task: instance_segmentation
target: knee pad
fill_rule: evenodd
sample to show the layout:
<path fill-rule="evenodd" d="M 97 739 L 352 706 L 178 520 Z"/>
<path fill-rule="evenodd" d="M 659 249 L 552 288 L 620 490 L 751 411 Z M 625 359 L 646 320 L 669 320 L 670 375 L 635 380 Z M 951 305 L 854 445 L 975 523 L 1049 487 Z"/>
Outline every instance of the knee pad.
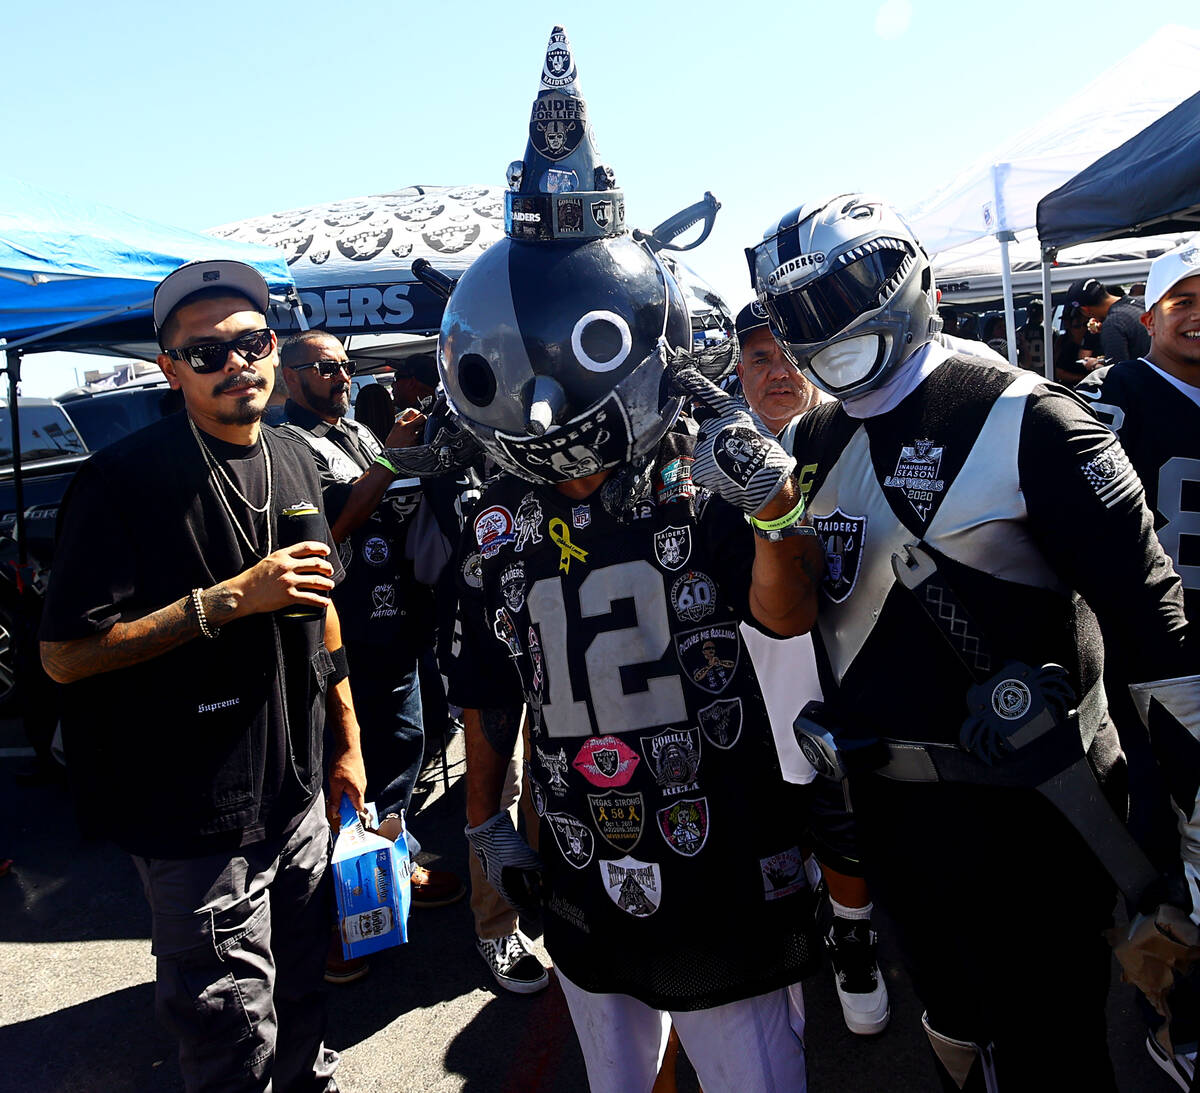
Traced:
<path fill-rule="evenodd" d="M 927 1011 L 922 1017 L 922 1024 L 940 1066 L 956 1088 L 967 1093 L 1000 1093 L 995 1068 L 992 1044 L 980 1045 L 974 1042 L 956 1039 L 935 1030 L 930 1024 Z"/>

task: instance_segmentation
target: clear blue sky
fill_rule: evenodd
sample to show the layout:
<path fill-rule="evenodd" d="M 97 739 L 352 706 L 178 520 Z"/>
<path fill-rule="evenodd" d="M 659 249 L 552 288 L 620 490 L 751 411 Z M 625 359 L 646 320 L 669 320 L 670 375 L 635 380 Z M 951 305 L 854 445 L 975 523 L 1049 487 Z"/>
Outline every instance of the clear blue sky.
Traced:
<path fill-rule="evenodd" d="M 806 198 L 848 187 L 875 190 L 903 207 L 926 196 L 963 165 L 1030 124 L 1169 22 L 1200 22 L 1177 3 L 951 3 L 940 0 L 844 0 L 840 3 L 613 1 L 584 4 L 329 2 L 70 2 L 3 6 L 0 171 L 32 183 L 197 230 L 262 213 L 421 184 L 501 183 L 508 162 L 521 157 L 546 40 L 556 20 L 568 29 L 599 147 L 625 192 L 630 224 L 650 227 L 710 189 L 724 204 L 715 232 L 689 261 L 737 306 L 751 297 L 742 251 L 774 217 Z"/>

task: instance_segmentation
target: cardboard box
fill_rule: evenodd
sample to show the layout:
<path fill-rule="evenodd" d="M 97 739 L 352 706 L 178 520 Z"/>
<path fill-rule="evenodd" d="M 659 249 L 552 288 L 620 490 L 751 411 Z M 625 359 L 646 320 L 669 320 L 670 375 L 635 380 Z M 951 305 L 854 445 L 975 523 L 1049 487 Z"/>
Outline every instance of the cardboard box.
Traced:
<path fill-rule="evenodd" d="M 400 837 L 394 842 L 367 829 L 343 796 L 341 811 L 341 829 L 335 843 L 332 861 L 343 953 L 347 960 L 407 942 L 407 922 L 411 901 L 410 879 L 411 861 L 406 840 Z M 372 827 L 378 826 L 374 805 L 369 805 Z"/>

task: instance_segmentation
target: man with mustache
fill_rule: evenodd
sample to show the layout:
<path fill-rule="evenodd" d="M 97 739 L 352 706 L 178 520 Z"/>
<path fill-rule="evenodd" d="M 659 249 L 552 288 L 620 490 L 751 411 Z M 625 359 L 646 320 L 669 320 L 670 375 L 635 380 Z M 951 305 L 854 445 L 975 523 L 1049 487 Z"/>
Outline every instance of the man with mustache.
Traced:
<path fill-rule="evenodd" d="M 379 440 L 366 425 L 346 418 L 350 402 L 350 380 L 357 370 L 340 341 L 330 333 L 314 330 L 292 335 L 281 347 L 281 372 L 288 391 L 283 429 L 305 442 L 314 454 L 321 477 L 324 503 L 347 575 L 335 593 L 349 661 L 355 666 L 354 697 L 363 728 L 363 753 L 371 775 L 366 798 L 374 801 L 381 819 L 407 811 L 424 756 L 424 729 L 416 660 L 432 640 L 432 598 L 430 589 L 415 580 L 412 561 L 406 557 L 406 540 L 423 494 L 418 479 L 401 477 L 385 457 Z M 414 907 L 438 907 L 457 901 L 466 889 L 453 873 L 416 867 L 411 878 Z M 407 410 L 386 436 L 386 447 L 411 446 L 425 419 L 414 410 Z M 325 977 L 332 982 L 348 982 L 366 973 L 365 959 L 343 962 L 334 954 Z"/>
<path fill-rule="evenodd" d="M 68 762 L 90 824 L 132 854 L 151 908 L 159 1016 L 179 1040 L 181 1068 L 187 1088 L 333 1090 L 337 1055 L 323 1045 L 325 1013 L 321 982 L 331 912 L 330 827 L 343 794 L 361 811 L 365 781 L 336 608 L 329 595 L 342 574 L 322 513 L 318 472 L 306 448 L 294 438 L 259 428 L 277 360 L 275 335 L 267 328 L 268 286 L 257 271 L 236 261 L 191 262 L 164 278 L 155 292 L 153 313 L 161 350 L 157 360 L 172 388 L 182 391 L 186 412 L 163 419 L 96 454 L 77 475 L 64 502 L 59 549 L 41 631 L 43 665 L 65 688 L 63 721 Z M 281 513 L 304 505 L 310 511 L 309 531 L 294 542 Z M 329 816 L 321 792 L 326 717 L 334 747 L 329 762 Z"/>

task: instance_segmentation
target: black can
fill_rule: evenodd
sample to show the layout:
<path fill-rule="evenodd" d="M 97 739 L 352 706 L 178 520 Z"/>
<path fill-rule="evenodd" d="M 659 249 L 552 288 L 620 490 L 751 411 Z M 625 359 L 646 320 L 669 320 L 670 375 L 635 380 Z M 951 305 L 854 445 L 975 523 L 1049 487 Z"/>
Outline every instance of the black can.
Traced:
<path fill-rule="evenodd" d="M 301 503 L 281 510 L 278 521 L 279 546 L 284 547 L 311 540 L 326 541 L 327 527 L 317 508 L 313 504 Z M 304 604 L 281 609 L 276 613 L 279 618 L 294 621 L 307 621 L 325 618 L 325 607 Z"/>

